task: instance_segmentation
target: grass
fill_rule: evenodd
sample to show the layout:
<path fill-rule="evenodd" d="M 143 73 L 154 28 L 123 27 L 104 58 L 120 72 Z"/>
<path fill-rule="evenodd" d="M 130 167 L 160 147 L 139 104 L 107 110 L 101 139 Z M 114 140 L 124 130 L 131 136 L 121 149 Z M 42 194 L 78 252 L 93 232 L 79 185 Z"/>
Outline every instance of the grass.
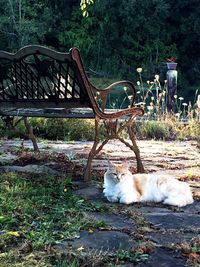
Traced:
<path fill-rule="evenodd" d="M 146 260 L 148 256 L 145 252 L 137 251 L 119 251 L 111 255 L 108 252 L 88 250 L 82 252 L 81 248 L 75 251 L 69 248 L 66 252 L 56 249 L 54 245 L 59 244 L 65 241 L 73 240 L 79 237 L 82 230 L 87 231 L 91 234 L 96 229 L 110 229 L 106 222 L 92 220 L 84 213 L 88 211 L 105 211 L 109 207 L 98 202 L 87 201 L 74 193 L 75 186 L 71 181 L 71 177 L 60 178 L 47 175 L 36 174 L 14 173 L 0 173 L 0 266 L 3 267 L 57 267 L 112 266 L 116 266 L 120 263 L 128 261 L 133 263 Z"/>
<path fill-rule="evenodd" d="M 118 259 L 122 261 L 127 260 L 131 261 L 132 262 L 138 262 L 143 260 L 147 260 L 149 255 L 147 254 L 142 253 L 138 251 L 134 251 L 130 250 L 132 251 L 119 250 L 117 254 Z"/>
<path fill-rule="evenodd" d="M 39 175 L 28 175 L 12 173 L 0 174 L 0 189 L 1 193 L 0 198 L 0 266 L 66 266 L 74 266 L 72 265 L 59 265 L 59 259 L 54 255 L 48 251 L 51 246 L 59 242 L 79 237 L 80 231 L 85 230 L 90 231 L 95 228 L 105 226 L 104 222 L 97 222 L 89 220 L 84 217 L 84 211 L 101 210 L 102 207 L 88 202 L 74 194 L 69 177 L 63 180 L 49 176 Z"/>
<path fill-rule="evenodd" d="M 173 116 L 163 120 L 143 120 L 135 122 L 135 131 L 137 138 L 143 139 L 170 140 L 196 140 L 198 147 L 200 142 L 200 124 L 194 119 L 189 120 L 187 124 L 182 124 L 179 122 Z M 44 123 L 40 123 L 40 119 L 35 119 L 35 118 L 30 121 L 35 131 L 37 138 L 41 138 L 42 142 L 49 142 L 46 140 L 63 140 L 72 142 L 83 140 L 93 140 L 94 130 L 94 121 L 88 120 L 68 120 L 56 119 L 52 120 L 46 119 L 42 119 Z M 9 138 L 15 138 L 20 137 L 9 130 L 6 135 Z M 100 133 L 100 139 L 104 134 L 102 127 Z M 0 129 L 5 127 L 0 123 Z M 66 139 L 66 133 L 68 133 L 68 137 Z M 53 132 L 52 129 L 57 129 Z M 5 136 L 5 132 L 2 136 L 6 137 Z M 0 135 L 1 136 L 1 130 Z M 68 156 L 71 157 L 71 155 Z"/>

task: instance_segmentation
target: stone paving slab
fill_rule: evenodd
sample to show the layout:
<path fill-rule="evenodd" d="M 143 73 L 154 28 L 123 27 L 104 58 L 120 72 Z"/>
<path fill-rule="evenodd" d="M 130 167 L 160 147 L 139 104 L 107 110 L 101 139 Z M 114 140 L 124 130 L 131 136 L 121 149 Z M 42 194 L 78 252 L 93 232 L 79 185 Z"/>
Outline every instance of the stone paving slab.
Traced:
<path fill-rule="evenodd" d="M 77 194 L 80 196 L 84 197 L 85 199 L 92 200 L 104 200 L 105 202 L 105 199 L 102 192 L 102 189 L 92 185 L 87 186 L 89 187 L 79 189 L 76 191 L 76 195 Z"/>
<path fill-rule="evenodd" d="M 178 253 L 174 253 L 174 251 L 167 250 L 162 248 L 157 248 L 150 256 L 147 262 L 139 264 L 138 266 L 141 267 L 184 267 L 186 263 L 186 259 Z"/>
<path fill-rule="evenodd" d="M 8 165 L 4 166 L 0 166 L 0 171 L 3 172 L 17 172 L 32 173 L 43 174 L 41 173 L 55 175 L 59 175 L 59 172 L 56 171 L 44 165 L 28 164 L 30 165 L 22 166 L 15 166 L 17 165 L 12 166 Z"/>
<path fill-rule="evenodd" d="M 162 247 L 168 246 L 166 247 L 171 247 L 176 244 L 179 244 L 187 242 L 196 237 L 199 236 L 200 238 L 200 234 L 198 235 L 197 234 L 192 232 L 188 232 L 184 233 L 185 232 L 178 232 L 172 231 L 166 230 L 168 231 L 156 231 L 152 232 L 149 234 L 147 234 L 147 238 L 159 245 L 164 246 Z"/>
<path fill-rule="evenodd" d="M 188 230 L 194 230 L 194 229 L 200 233 L 200 215 L 191 214 L 185 213 L 162 213 L 158 214 L 144 214 L 144 217 L 152 224 L 158 228 L 170 229 L 174 229 L 179 230 L 179 229 Z"/>
<path fill-rule="evenodd" d="M 119 215 L 119 214 L 117 215 L 110 212 L 85 212 L 84 214 L 86 218 L 99 222 L 103 221 L 104 222 L 111 227 L 112 230 L 122 230 L 133 231 L 135 228 L 135 224 L 133 220 L 125 216 Z"/>
<path fill-rule="evenodd" d="M 68 251 L 70 247 L 73 251 L 80 250 L 80 248 L 84 251 L 94 251 L 98 250 L 98 251 L 111 253 L 115 252 L 119 250 L 128 250 L 132 249 L 134 244 L 133 241 L 128 234 L 117 231 L 100 231 L 96 230 L 92 233 L 89 233 L 85 231 L 81 232 L 80 237 L 79 239 L 75 239 L 74 241 L 70 241 L 64 242 L 61 244 L 55 246 L 55 248 L 59 249 L 63 251 Z"/>

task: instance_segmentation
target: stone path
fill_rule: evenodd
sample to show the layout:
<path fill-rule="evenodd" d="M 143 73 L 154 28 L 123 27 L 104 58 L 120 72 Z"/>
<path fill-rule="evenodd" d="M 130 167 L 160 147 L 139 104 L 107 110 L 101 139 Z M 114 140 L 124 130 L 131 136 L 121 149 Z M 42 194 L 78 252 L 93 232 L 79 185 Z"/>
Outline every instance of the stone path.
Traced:
<path fill-rule="evenodd" d="M 105 221 L 110 227 L 110 233 L 108 237 L 106 232 L 102 231 L 103 235 L 102 236 L 104 245 L 102 250 L 109 249 L 116 248 L 115 239 L 119 248 L 119 241 L 120 243 L 120 249 L 136 249 L 144 247 L 147 252 L 151 251 L 148 259 L 145 263 L 141 263 L 137 266 L 166 266 L 170 267 L 179 266 L 185 266 L 188 261 L 188 258 L 183 256 L 184 252 L 186 256 L 184 249 L 184 245 L 190 246 L 191 240 L 196 239 L 200 240 L 200 208 L 199 201 L 195 201 L 193 204 L 183 208 L 170 207 L 165 205 L 152 203 L 134 204 L 127 206 L 119 204 L 107 204 L 107 206 L 111 208 L 112 213 L 108 212 L 104 213 L 90 212 L 87 216 L 98 221 Z M 77 190 L 77 193 L 87 199 L 97 202 L 107 202 L 103 199 L 101 189 L 93 185 Z M 96 248 L 96 244 L 91 245 L 89 240 L 93 240 L 98 243 L 99 238 L 101 243 L 101 236 L 99 232 L 95 232 L 91 234 L 81 236 L 77 243 L 69 243 L 73 246 L 82 245 L 87 249 Z M 115 243 L 106 243 L 104 234 Z M 123 233 L 123 236 L 118 236 L 119 233 Z M 112 235 L 117 238 L 111 239 Z"/>
<path fill-rule="evenodd" d="M 102 227 L 97 230 L 88 232 L 82 231 L 79 239 L 58 244 L 55 248 L 65 252 L 70 248 L 76 250 L 81 248 L 85 254 L 89 253 L 100 257 L 111 257 L 118 252 L 124 253 L 124 262 L 117 266 L 140 266 L 144 267 L 157 266 L 173 267 L 192 266 L 200 266 L 200 205 L 198 196 L 200 195 L 200 163 L 199 150 L 194 142 L 173 142 L 151 141 L 139 141 L 138 144 L 140 148 L 145 168 L 147 172 L 165 173 L 178 178 L 186 179 L 192 187 L 196 199 L 194 203 L 183 208 L 178 208 L 160 204 L 150 203 L 139 203 L 128 205 L 116 204 L 108 203 L 102 195 L 102 176 L 108 163 L 104 157 L 108 155 L 111 160 L 116 161 L 127 160 L 132 163 L 132 170 L 135 171 L 134 164 L 135 163 L 133 154 L 124 146 L 113 143 L 109 144 L 93 163 L 93 172 L 97 179 L 87 183 L 77 180 L 73 182 L 77 186 L 76 193 L 89 201 L 91 201 L 97 205 L 103 205 L 106 209 L 101 212 L 87 212 L 83 215 L 90 219 L 98 222 L 102 222 Z M 19 156 L 16 152 L 19 148 L 20 142 L 7 141 L 1 146 L 0 155 L 0 171 L 8 171 L 6 170 L 29 172 L 49 172 L 56 175 L 67 171 L 67 166 L 62 166 L 62 171 L 59 167 L 58 162 L 26 162 L 26 164 L 18 160 Z M 46 152 L 47 150 L 52 152 L 63 153 L 73 162 L 74 166 L 79 166 L 79 175 L 81 175 L 83 166 L 86 160 L 91 143 L 87 142 L 65 143 L 59 142 L 57 143 L 39 144 L 41 151 Z M 124 252 L 138 251 L 145 255 L 148 254 L 148 258 L 143 261 L 132 258 L 132 255 Z M 31 144 L 27 142 L 24 147 L 30 148 Z"/>

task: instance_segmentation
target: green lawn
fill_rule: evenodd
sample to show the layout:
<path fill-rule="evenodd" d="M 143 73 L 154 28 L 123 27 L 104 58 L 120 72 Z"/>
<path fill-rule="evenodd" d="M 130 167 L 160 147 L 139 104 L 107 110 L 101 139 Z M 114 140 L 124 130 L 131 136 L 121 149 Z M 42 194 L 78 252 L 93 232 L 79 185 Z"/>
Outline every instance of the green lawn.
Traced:
<path fill-rule="evenodd" d="M 0 174 L 0 267 L 19 266 L 76 266 L 76 258 L 71 259 L 69 262 L 58 255 L 51 250 L 52 246 L 58 242 L 70 239 L 77 238 L 83 229 L 90 231 L 103 225 L 103 222 L 99 223 L 89 220 L 84 217 L 83 211 L 94 210 L 101 210 L 103 207 L 88 202 L 74 194 L 70 178 L 63 179 L 45 175 L 37 175 L 9 173 Z"/>

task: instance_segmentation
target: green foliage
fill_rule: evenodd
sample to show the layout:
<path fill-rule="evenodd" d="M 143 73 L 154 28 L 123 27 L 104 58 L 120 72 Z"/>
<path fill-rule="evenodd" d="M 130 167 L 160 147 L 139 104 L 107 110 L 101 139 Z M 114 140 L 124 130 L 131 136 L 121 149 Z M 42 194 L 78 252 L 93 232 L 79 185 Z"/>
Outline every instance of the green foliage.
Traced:
<path fill-rule="evenodd" d="M 145 121 L 138 125 L 137 128 L 139 135 L 143 137 L 144 138 L 152 138 L 157 140 L 161 139 L 165 139 L 169 137 L 169 130 L 166 124 L 161 122 L 155 121 Z"/>
<path fill-rule="evenodd" d="M 98 210 L 97 206 L 94 205 L 74 194 L 68 177 L 64 179 L 47 175 L 32 175 L 23 174 L 7 173 L 0 175 L 0 189 L 1 193 L 0 198 L 0 222 L 1 234 L 0 245 L 1 249 L 0 266 L 17 266 L 23 262 L 25 266 L 32 266 L 32 262 L 33 258 L 36 262 L 34 266 L 50 266 L 51 257 L 44 256 L 44 252 L 39 256 L 39 249 L 45 252 L 45 246 L 49 247 L 57 242 L 77 238 L 82 230 L 89 230 L 100 227 L 105 226 L 105 223 L 93 221 L 84 216 L 84 211 Z M 29 245 L 28 255 L 32 251 L 30 262 L 26 264 L 26 257 L 22 259 L 19 253 L 27 253 L 19 250 L 23 244 Z M 46 264 L 36 265 L 43 258 Z M 100 204 L 99 209 L 101 209 Z"/>
<path fill-rule="evenodd" d="M 43 124 L 44 128 L 40 128 L 39 130 L 42 135 L 45 134 L 45 138 L 50 139 L 56 139 L 61 140 L 63 139 L 68 141 L 71 140 L 93 140 L 94 136 L 94 122 L 89 120 L 73 119 L 52 119 L 44 120 L 43 118 Z"/>
<path fill-rule="evenodd" d="M 191 98 L 191 91 L 186 89 L 190 86 L 197 87 L 200 83 L 200 62 L 199 41 L 198 37 L 200 32 L 198 11 L 200 6 L 200 2 L 193 0 L 169 0 L 145 0 L 141 1 L 129 0 L 114 0 L 110 1 L 104 0 L 87 0 L 75 1 L 71 0 L 67 1 L 44 0 L 35 1 L 17 0 L 8 1 L 0 0 L 0 10 L 1 14 L 0 29 L 0 49 L 11 51 L 15 51 L 22 46 L 29 44 L 38 44 L 50 46 L 62 51 L 66 51 L 73 46 L 77 46 L 81 51 L 87 69 L 91 69 L 96 71 L 102 75 L 108 77 L 127 78 L 134 81 L 134 69 L 139 66 L 143 67 L 146 78 L 149 79 L 156 73 L 160 74 L 164 76 L 166 71 L 163 63 L 169 56 L 173 56 L 177 58 L 179 73 L 178 81 L 180 90 L 185 91 L 181 95 L 188 98 Z"/>
<path fill-rule="evenodd" d="M 33 127 L 35 133 L 37 137 L 44 139 L 55 140 L 75 141 L 94 140 L 94 120 L 68 119 L 51 119 L 37 118 L 33 118 L 29 121 Z M 194 119 L 189 120 L 187 124 L 182 123 L 173 116 L 163 120 L 159 121 L 155 120 L 149 120 L 139 121 L 135 123 L 135 128 L 136 136 L 141 139 L 157 139 L 186 140 L 190 139 L 200 141 L 200 124 Z M 22 121 L 18 126 L 17 131 L 7 130 L 5 132 L 5 126 L 0 125 L 0 136 L 4 137 L 6 136 L 9 138 L 23 138 L 23 133 L 25 132 L 25 128 Z M 104 133 L 104 129 L 102 127 L 100 130 L 100 137 L 103 137 Z"/>
<path fill-rule="evenodd" d="M 33 127 L 34 131 L 37 136 L 44 139 L 57 140 L 63 140 L 67 141 L 74 140 L 72 141 L 80 140 L 84 141 L 85 140 L 94 140 L 94 120 L 69 119 L 56 119 L 34 118 L 30 118 L 30 122 Z M 26 131 L 23 121 L 17 125 L 15 132 L 13 129 L 5 129 L 5 125 L 0 124 L 0 136 L 6 136 L 10 138 L 18 137 L 23 138 Z"/>
<path fill-rule="evenodd" d="M 198 143 L 200 139 L 200 124 L 195 120 L 191 120 L 187 123 L 189 124 L 182 124 L 178 123 L 173 120 L 169 120 L 168 123 L 168 127 L 171 127 L 171 132 L 173 132 L 177 139 L 182 140 L 191 140 L 189 139 L 197 140 Z"/>
<path fill-rule="evenodd" d="M 11 52 L 25 45 L 33 43 L 37 44 L 39 40 L 42 40 L 45 33 L 48 32 L 51 27 L 54 23 L 53 9 L 52 11 L 47 4 L 47 1 L 40 0 L 35 3 L 31 2 L 28 5 L 28 2 L 24 0 L 15 0 L 13 1 L 0 1 L 1 5 L 1 12 L 0 35 L 3 40 L 3 48 L 0 43 L 1 48 L 5 49 Z"/>
<path fill-rule="evenodd" d="M 197 142 L 199 142 L 200 130 L 200 126 L 195 119 L 188 122 L 188 124 L 184 124 L 176 121 L 174 117 L 170 117 L 172 118 L 169 118 L 165 121 L 148 121 L 138 122 L 135 124 L 136 128 L 136 133 L 140 139 L 147 139 L 152 138 L 158 140 L 162 139 L 169 140 L 197 140 Z"/>
<path fill-rule="evenodd" d="M 144 254 L 140 252 L 136 251 L 131 251 L 133 250 L 127 251 L 123 250 L 119 250 L 117 254 L 117 258 L 122 261 L 127 260 L 129 260 L 131 262 L 138 262 L 147 260 L 149 255 L 148 254 Z"/>

